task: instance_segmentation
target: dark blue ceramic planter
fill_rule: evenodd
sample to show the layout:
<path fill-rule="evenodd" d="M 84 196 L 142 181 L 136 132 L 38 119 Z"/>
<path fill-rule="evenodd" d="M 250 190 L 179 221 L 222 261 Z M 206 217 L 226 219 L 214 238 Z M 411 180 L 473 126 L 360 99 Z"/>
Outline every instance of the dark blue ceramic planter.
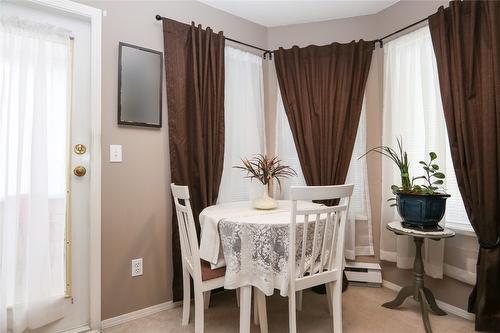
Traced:
<path fill-rule="evenodd" d="M 451 196 L 447 194 L 421 195 L 417 194 L 409 194 L 399 193 L 396 197 L 397 201 L 398 213 L 405 222 L 412 226 L 420 228 L 432 228 L 437 226 L 439 222 L 443 217 L 446 209 L 446 199 Z"/>

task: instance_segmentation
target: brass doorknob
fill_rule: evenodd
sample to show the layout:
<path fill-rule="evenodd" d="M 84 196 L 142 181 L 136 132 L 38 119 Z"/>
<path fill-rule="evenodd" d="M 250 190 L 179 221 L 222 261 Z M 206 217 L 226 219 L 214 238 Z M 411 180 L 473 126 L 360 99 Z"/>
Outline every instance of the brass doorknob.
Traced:
<path fill-rule="evenodd" d="M 80 165 L 80 166 L 75 167 L 73 171 L 74 175 L 79 176 L 77 177 L 81 177 L 85 175 L 86 173 L 86 168 Z"/>

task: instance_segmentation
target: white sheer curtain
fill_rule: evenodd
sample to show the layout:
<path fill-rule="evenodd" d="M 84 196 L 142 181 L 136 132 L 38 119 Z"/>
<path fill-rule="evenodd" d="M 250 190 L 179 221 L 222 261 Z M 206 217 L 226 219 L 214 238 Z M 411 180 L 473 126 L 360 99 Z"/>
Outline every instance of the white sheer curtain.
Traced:
<path fill-rule="evenodd" d="M 69 32 L 51 26 L 21 21 L 15 18 L 0 18 L 0 333 L 12 332 L 16 333 L 40 327 L 63 316 L 65 284 L 64 244 L 66 200 L 67 140 L 69 45 Z"/>
<path fill-rule="evenodd" d="M 354 191 L 351 200 L 349 212 L 349 221 L 346 230 L 345 255 L 347 259 L 354 260 L 357 255 L 374 255 L 372 232 L 371 213 L 369 196 L 366 159 L 357 159 L 366 152 L 366 108 L 364 102 L 359 125 L 354 148 L 347 177 L 345 182 L 354 184 Z M 274 185 L 274 194 L 275 198 L 289 199 L 289 190 L 291 186 L 302 186 L 306 184 L 301 168 L 297 152 L 278 87 L 276 123 L 276 154 L 282 159 L 284 163 L 291 166 L 297 172 L 298 176 L 282 180 L 282 191 L 280 192 L 278 187 Z"/>
<path fill-rule="evenodd" d="M 274 183 L 273 190 L 273 198 L 289 200 L 290 198 L 290 186 L 305 186 L 306 182 L 303 174 L 295 144 L 284 107 L 279 88 L 277 88 L 278 94 L 277 98 L 276 121 L 276 142 L 276 155 L 282 160 L 284 164 L 289 166 L 297 172 L 297 176 L 283 179 L 281 181 L 281 192 L 278 185 Z"/>
<path fill-rule="evenodd" d="M 366 157 L 359 159 L 366 151 L 366 143 L 367 139 L 366 134 L 366 105 L 364 100 L 354 148 L 349 167 L 346 183 L 350 183 L 354 184 L 354 188 L 349 209 L 349 223 L 346 228 L 345 255 L 347 259 L 354 260 L 357 255 L 374 255 L 372 229 L 371 208 L 370 203 Z"/>
<path fill-rule="evenodd" d="M 429 159 L 429 152 L 434 151 L 438 156 L 437 162 L 447 177 L 444 186 L 452 197 L 448 200 L 446 214 L 440 225 L 452 222 L 465 226 L 469 225 L 457 183 L 451 159 L 441 99 L 435 58 L 429 28 L 425 27 L 384 44 L 384 108 L 383 143 L 392 146 L 396 145 L 396 137 L 402 137 L 405 149 L 408 153 L 411 162 L 410 167 L 411 177 L 423 174 L 419 161 Z M 400 183 L 400 174 L 392 162 L 385 158 L 383 160 L 382 195 L 381 259 L 396 262 L 399 268 L 409 268 L 413 267 L 414 245 L 407 236 L 396 236 L 384 227 L 388 222 L 400 219 L 395 208 L 390 207 L 386 200 L 393 196 L 389 186 Z M 444 246 L 445 240 L 439 242 L 426 241 L 424 249 L 425 269 L 427 274 L 436 278 L 441 278 L 443 274 Z"/>
<path fill-rule="evenodd" d="M 225 149 L 223 173 L 217 203 L 236 201 L 249 200 L 259 196 L 263 187 L 256 181 L 251 182 L 243 178 L 245 174 L 240 170 L 232 167 L 236 165 L 241 165 L 241 158 L 251 157 L 256 154 L 265 154 L 263 95 L 263 81 L 262 60 L 260 56 L 231 47 L 226 45 L 225 50 Z"/>

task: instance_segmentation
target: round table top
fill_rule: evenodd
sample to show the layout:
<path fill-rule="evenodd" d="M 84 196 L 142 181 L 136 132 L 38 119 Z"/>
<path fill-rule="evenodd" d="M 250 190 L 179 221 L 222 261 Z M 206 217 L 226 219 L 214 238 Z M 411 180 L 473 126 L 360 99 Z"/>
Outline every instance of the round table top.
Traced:
<path fill-rule="evenodd" d="M 455 232 L 447 227 L 442 231 L 422 231 L 409 228 L 402 227 L 401 221 L 394 221 L 389 223 L 386 227 L 389 230 L 397 234 L 410 236 L 420 238 L 440 239 L 445 238 L 449 238 L 455 236 Z"/>
<path fill-rule="evenodd" d="M 207 223 L 211 223 L 216 224 L 223 220 L 227 222 L 238 223 L 259 224 L 282 225 L 288 225 L 290 222 L 290 214 L 292 207 L 292 200 L 277 200 L 278 204 L 277 208 L 266 210 L 255 209 L 251 201 L 243 201 L 222 203 L 207 207 L 200 212 L 200 223 L 202 227 Z M 305 201 L 298 201 L 297 204 L 298 209 L 311 209 L 320 207 L 323 205 Z M 303 223 L 304 216 L 298 216 L 297 221 L 298 224 Z"/>

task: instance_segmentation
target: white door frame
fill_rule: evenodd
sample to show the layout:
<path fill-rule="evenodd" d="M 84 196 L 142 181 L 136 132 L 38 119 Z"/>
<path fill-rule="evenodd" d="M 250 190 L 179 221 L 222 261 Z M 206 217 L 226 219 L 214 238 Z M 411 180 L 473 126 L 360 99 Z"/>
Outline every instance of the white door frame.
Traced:
<path fill-rule="evenodd" d="M 91 88 L 91 108 L 90 112 L 91 122 L 90 167 L 90 207 L 89 218 L 90 218 L 89 261 L 90 325 L 92 330 L 100 330 L 101 326 L 101 39 L 102 13 L 101 9 L 96 8 L 67 0 L 29 0 L 45 7 L 53 8 L 60 11 L 83 17 L 90 20 L 91 28 L 91 72 L 90 76 Z"/>

